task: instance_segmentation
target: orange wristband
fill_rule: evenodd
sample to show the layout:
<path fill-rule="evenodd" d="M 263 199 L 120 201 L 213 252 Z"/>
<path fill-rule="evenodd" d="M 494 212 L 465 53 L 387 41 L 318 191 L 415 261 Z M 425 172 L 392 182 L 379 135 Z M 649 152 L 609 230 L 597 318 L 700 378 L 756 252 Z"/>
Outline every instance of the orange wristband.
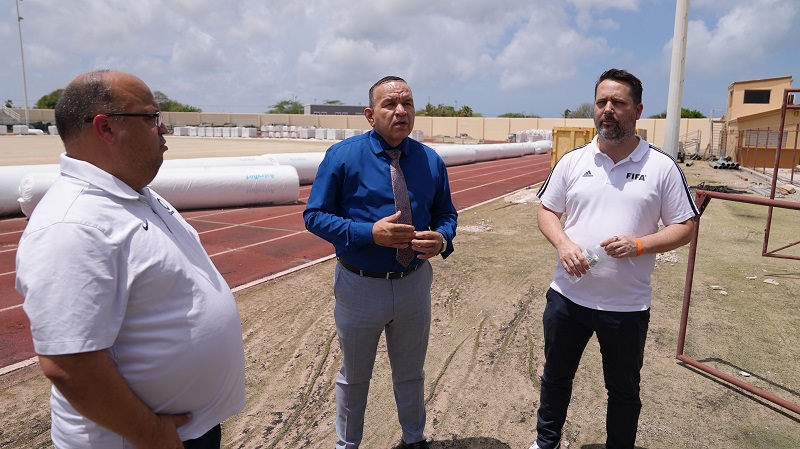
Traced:
<path fill-rule="evenodd" d="M 640 256 L 641 255 L 643 250 L 642 245 L 642 244 L 639 238 L 634 238 L 635 241 L 637 245 L 637 252 L 636 257 Z"/>

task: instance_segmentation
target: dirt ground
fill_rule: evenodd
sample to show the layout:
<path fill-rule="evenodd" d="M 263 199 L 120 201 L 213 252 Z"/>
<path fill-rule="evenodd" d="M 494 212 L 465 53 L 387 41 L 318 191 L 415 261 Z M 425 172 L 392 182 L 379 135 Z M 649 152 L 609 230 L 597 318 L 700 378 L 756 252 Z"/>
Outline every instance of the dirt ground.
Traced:
<path fill-rule="evenodd" d="M 535 415 L 543 357 L 541 315 L 555 262 L 554 250 L 536 229 L 534 189 L 529 189 L 460 213 L 455 253 L 446 260 L 434 259 L 433 320 L 426 368 L 427 434 L 434 449 L 526 449 L 535 437 Z M 799 267 L 796 260 L 760 257 L 767 214 L 766 207 L 713 200 L 702 217 L 685 354 L 800 405 L 800 358 Z M 223 424 L 225 448 L 332 448 L 335 441 L 333 384 L 341 360 L 333 321 L 332 260 L 236 293 L 246 346 L 247 408 Z M 636 448 L 800 448 L 800 416 L 679 362 L 675 358 L 689 246 L 661 256 L 653 277 L 654 299 L 642 379 L 643 406 Z M 0 448 L 49 447 L 48 381 L 33 367 L 0 378 Z M 576 380 L 562 448 L 599 449 L 603 448 L 606 401 L 597 342 L 593 338 L 585 353 Z M 364 448 L 393 448 L 400 439 L 385 348 L 381 343 L 367 408 Z M 690 186 L 704 183 L 745 190 L 754 183 L 769 183 L 747 171 L 712 170 L 705 161 L 684 168 Z M 770 249 L 796 242 L 797 211 L 775 210 Z M 797 246 L 786 249 L 789 254 L 800 255 Z M 799 201 L 797 193 L 784 199 Z"/>

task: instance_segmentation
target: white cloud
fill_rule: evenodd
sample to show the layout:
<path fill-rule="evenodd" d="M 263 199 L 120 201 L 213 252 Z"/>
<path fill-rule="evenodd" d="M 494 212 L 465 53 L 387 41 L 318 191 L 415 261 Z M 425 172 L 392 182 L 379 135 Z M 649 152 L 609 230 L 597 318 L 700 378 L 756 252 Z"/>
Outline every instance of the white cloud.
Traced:
<path fill-rule="evenodd" d="M 548 14 L 534 14 L 527 23 L 517 31 L 513 39 L 497 58 L 496 65 L 501 73 L 500 88 L 504 90 L 527 88 L 546 87 L 575 77 L 579 61 L 588 55 L 599 56 L 606 51 L 606 43 L 604 38 L 586 36 L 568 26 L 567 20 L 560 12 L 551 10 Z"/>
<path fill-rule="evenodd" d="M 730 9 L 711 28 L 706 22 L 699 20 L 690 20 L 688 29 L 687 52 L 687 72 L 694 72 L 711 77 L 723 67 L 728 71 L 755 66 L 767 60 L 773 55 L 794 46 L 793 26 L 798 18 L 799 5 L 793 2 L 773 0 L 745 1 Z M 671 41 L 664 46 L 664 55 L 670 55 L 672 46 Z"/>
<path fill-rule="evenodd" d="M 575 102 L 576 90 L 583 91 L 608 64 L 643 67 L 651 78 L 666 79 L 669 66 L 650 63 L 660 53 L 666 33 L 647 39 L 637 27 L 650 12 L 670 10 L 673 0 L 505 0 L 499 3 L 482 0 L 408 0 L 401 4 L 368 0 L 306 0 L 298 3 L 281 0 L 80 0 L 35 0 L 20 2 L 26 57 L 29 98 L 35 99 L 65 85 L 77 74 L 100 67 L 132 72 L 177 101 L 209 110 L 260 112 L 280 100 L 295 97 L 304 102 L 338 99 L 352 104 L 365 103 L 368 86 L 382 75 L 395 74 L 407 78 L 416 92 L 436 102 L 458 102 L 488 114 L 529 109 L 534 101 L 538 114 L 557 113 Z M 687 71 L 730 79 L 728 70 L 740 63 L 776 65 L 776 61 L 797 61 L 788 28 L 798 20 L 798 0 L 693 0 Z M 22 103 L 20 62 L 18 58 L 16 12 L 12 1 L 0 5 L 6 20 L 0 20 L 0 37 L 7 45 L 7 63 L 0 67 L 0 96 Z M 671 36 L 673 16 L 669 15 L 666 27 Z M 655 98 L 656 83 L 647 83 Z M 662 60 L 670 60 L 667 44 Z"/>

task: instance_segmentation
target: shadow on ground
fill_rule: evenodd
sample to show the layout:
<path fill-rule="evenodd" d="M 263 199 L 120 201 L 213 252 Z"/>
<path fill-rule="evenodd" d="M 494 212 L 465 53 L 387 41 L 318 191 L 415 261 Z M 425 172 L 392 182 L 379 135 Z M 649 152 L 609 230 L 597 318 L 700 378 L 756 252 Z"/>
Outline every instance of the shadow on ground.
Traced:
<path fill-rule="evenodd" d="M 494 438 L 486 437 L 469 437 L 467 438 L 458 438 L 450 440 L 434 441 L 436 440 L 429 440 L 430 449 L 513 449 L 508 444 Z M 392 449 L 402 449 L 402 444 L 399 444 Z"/>

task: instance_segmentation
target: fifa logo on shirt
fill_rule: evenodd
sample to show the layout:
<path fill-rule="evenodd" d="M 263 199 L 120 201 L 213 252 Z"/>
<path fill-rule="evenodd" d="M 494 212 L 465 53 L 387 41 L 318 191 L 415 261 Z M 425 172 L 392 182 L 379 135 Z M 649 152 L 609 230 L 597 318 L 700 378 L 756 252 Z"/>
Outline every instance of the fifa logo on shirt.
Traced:
<path fill-rule="evenodd" d="M 630 179 L 635 180 L 645 181 L 645 175 L 641 174 L 631 173 L 627 173 L 626 175 L 626 179 Z"/>

